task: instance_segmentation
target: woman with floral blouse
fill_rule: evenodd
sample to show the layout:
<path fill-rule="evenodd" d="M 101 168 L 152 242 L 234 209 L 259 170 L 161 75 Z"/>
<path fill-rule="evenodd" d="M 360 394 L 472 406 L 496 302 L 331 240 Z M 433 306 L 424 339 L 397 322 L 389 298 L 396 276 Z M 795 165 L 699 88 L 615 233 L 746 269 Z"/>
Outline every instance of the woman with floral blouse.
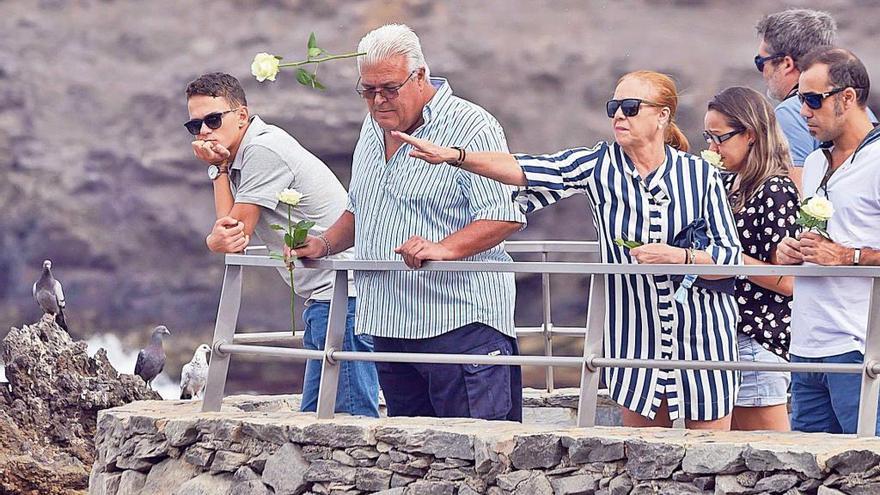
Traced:
<path fill-rule="evenodd" d="M 711 150 L 721 155 L 728 195 L 743 248 L 743 260 L 746 265 L 776 264 L 776 246 L 785 236 L 794 237 L 797 231 L 796 218 L 798 206 L 798 196 L 794 183 L 786 174 L 791 160 L 787 143 L 777 124 L 773 109 L 763 96 L 754 90 L 742 87 L 731 87 L 715 96 L 709 103 L 704 121 L 705 127 L 704 136 Z M 783 362 L 788 360 L 793 280 L 791 276 L 741 276 L 736 282 L 736 295 L 740 316 L 737 335 L 740 360 L 758 362 Z M 787 392 L 790 380 L 790 373 L 744 371 L 732 418 L 732 430 L 790 430 L 787 408 Z"/>

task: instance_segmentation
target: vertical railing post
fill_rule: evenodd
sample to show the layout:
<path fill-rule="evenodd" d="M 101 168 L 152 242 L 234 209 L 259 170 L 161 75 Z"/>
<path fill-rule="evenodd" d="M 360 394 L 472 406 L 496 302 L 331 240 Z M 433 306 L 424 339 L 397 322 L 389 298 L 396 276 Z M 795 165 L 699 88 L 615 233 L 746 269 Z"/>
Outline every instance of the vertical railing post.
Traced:
<path fill-rule="evenodd" d="M 874 369 L 880 362 L 880 277 L 874 277 L 872 281 L 872 286 L 866 333 L 866 341 L 864 359 L 864 369 L 862 375 L 860 400 L 857 433 L 857 437 L 872 437 L 876 435 L 876 429 L 878 409 L 878 396 L 880 396 L 880 379 Z"/>
<path fill-rule="evenodd" d="M 591 277 L 591 287 L 588 305 L 586 329 L 584 340 L 584 357 L 582 368 L 577 427 L 589 427 L 595 425 L 600 377 L 600 370 L 591 364 L 591 359 L 595 357 L 601 357 L 603 353 L 603 348 L 606 306 L 604 297 L 606 281 L 606 275 L 595 274 Z"/>
<path fill-rule="evenodd" d="M 224 344 L 232 344 L 241 304 L 242 286 L 242 266 L 226 264 L 212 345 L 208 375 L 202 407 L 202 412 L 213 412 L 220 411 L 222 403 L 231 355 L 219 352 L 219 345 Z"/>
<path fill-rule="evenodd" d="M 330 419 L 334 417 L 338 386 L 339 373 L 341 364 L 331 359 L 330 355 L 332 351 L 342 350 L 346 328 L 348 308 L 348 275 L 347 270 L 336 270 L 335 275 L 333 293 L 331 301 L 325 344 L 317 406 L 317 418 L 322 419 Z"/>
<path fill-rule="evenodd" d="M 550 294 L 550 273 L 542 273 L 542 280 L 543 333 L 544 343 L 544 356 L 553 356 L 552 341 L 551 297 Z M 545 367 L 545 379 L 546 389 L 548 393 L 554 392 L 554 371 L 552 366 Z M 542 251 L 542 262 L 548 262 L 548 251 Z"/>

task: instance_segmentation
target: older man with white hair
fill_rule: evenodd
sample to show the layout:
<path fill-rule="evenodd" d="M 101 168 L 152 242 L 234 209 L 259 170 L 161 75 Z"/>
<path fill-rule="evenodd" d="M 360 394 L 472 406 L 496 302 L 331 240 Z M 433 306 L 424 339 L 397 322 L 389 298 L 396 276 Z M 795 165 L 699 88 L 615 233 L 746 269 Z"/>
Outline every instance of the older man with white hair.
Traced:
<path fill-rule="evenodd" d="M 410 157 L 411 147 L 391 133 L 399 131 L 464 150 L 508 151 L 503 131 L 496 119 L 479 106 L 454 96 L 446 79 L 430 77 L 417 35 L 408 26 L 391 24 L 372 31 L 361 40 L 357 51 L 367 53 L 358 60 L 360 77 L 356 89 L 369 107 L 355 151 L 348 208 L 332 227 L 295 252 L 298 257 L 321 257 L 342 251 L 353 245 L 358 260 L 401 260 L 416 270 L 427 260 L 511 261 L 503 248 L 502 241 L 525 225 L 525 218 L 511 200 L 512 188 L 457 168 L 463 158 L 441 167 Z M 356 318 L 357 332 L 373 335 L 376 352 L 455 353 L 482 355 L 510 355 L 518 353 L 513 322 L 515 291 L 513 273 L 409 272 L 356 272 L 355 281 L 360 300 Z M 521 377 L 519 368 L 510 366 L 377 363 L 379 378 L 390 416 L 466 417 L 521 421 Z"/>

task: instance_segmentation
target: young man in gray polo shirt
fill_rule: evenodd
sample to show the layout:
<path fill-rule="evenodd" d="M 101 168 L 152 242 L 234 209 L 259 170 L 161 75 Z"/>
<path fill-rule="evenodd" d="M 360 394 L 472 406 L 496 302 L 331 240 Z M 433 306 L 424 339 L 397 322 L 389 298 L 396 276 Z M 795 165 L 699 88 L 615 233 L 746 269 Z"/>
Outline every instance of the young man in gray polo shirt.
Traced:
<path fill-rule="evenodd" d="M 344 212 L 347 202 L 346 191 L 327 166 L 282 129 L 265 123 L 256 115 L 250 115 L 243 89 L 235 77 L 221 73 L 208 73 L 194 80 L 186 87 L 187 105 L 191 120 L 184 125 L 195 138 L 192 145 L 196 157 L 208 164 L 208 177 L 212 181 L 217 220 L 206 241 L 210 251 L 224 253 L 240 252 L 246 247 L 253 232 L 273 251 L 281 252 L 283 248 L 283 232 L 272 230 L 271 224 L 287 225 L 287 205 L 279 203 L 276 194 L 287 188 L 297 189 L 303 195 L 300 203 L 292 209 L 292 221 L 308 220 L 316 223 L 311 232 L 322 233 Z M 323 350 L 325 341 L 334 273 L 324 270 L 297 269 L 294 276 L 296 294 L 306 298 L 304 348 Z M 374 364 L 369 362 L 344 362 L 341 366 L 335 411 L 378 417 L 378 379 Z M 303 389 L 302 411 L 316 411 L 321 364 L 311 359 L 306 366 Z M 372 340 L 368 335 L 354 335 L 355 297 L 350 297 L 344 350 L 372 351 Z M 279 272 L 290 285 L 288 272 L 280 267 Z M 351 251 L 338 253 L 338 258 L 351 258 Z M 348 294 L 355 294 L 351 286 Z"/>
<path fill-rule="evenodd" d="M 825 197 L 833 204 L 834 212 L 826 225 L 830 239 L 814 232 L 803 232 L 797 240 L 786 236 L 777 247 L 778 261 L 783 264 L 805 263 L 829 266 L 880 265 L 880 129 L 871 124 L 866 108 L 870 84 L 867 71 L 861 61 L 848 50 L 837 48 L 820 48 L 804 56 L 799 83 L 799 99 L 803 102 L 801 110 L 812 135 L 821 141 L 833 143 L 831 148 L 816 150 L 807 157 L 804 167 L 804 195 Z M 792 362 L 825 363 L 863 363 L 872 283 L 871 278 L 849 277 L 796 277 L 793 298 L 790 353 Z M 861 376 L 854 374 L 792 372 L 792 403 L 791 425 L 793 430 L 815 432 L 852 433 L 856 431 L 860 396 Z"/>

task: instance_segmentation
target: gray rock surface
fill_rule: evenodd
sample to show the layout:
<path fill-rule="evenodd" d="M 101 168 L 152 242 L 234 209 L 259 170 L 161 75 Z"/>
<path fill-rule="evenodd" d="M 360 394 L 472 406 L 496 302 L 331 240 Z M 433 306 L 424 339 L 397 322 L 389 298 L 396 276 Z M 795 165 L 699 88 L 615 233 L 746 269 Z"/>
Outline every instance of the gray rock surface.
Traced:
<path fill-rule="evenodd" d="M 9 385 L 0 387 L 0 463 L 0 492 L 32 491 L 45 494 L 64 493 L 71 490 L 83 490 L 88 486 L 89 472 L 95 459 L 94 445 L 97 428 L 97 417 L 100 410 L 129 403 L 135 400 L 159 398 L 157 394 L 147 389 L 139 378 L 129 375 L 121 375 L 111 366 L 103 349 L 90 358 L 85 342 L 75 342 L 69 334 L 52 322 L 42 320 L 34 324 L 12 329 L 2 341 L 2 360 L 6 365 L 5 372 Z M 109 475 L 101 479 L 108 492 L 119 483 L 119 477 Z M 143 451 L 135 452 L 132 444 L 132 455 L 141 456 Z"/>

